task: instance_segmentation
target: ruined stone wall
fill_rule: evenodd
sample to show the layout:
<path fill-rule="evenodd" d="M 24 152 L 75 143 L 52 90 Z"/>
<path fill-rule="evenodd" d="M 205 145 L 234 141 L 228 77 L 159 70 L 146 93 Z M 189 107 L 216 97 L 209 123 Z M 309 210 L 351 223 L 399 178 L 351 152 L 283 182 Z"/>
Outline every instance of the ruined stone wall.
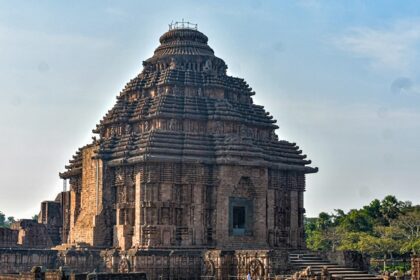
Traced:
<path fill-rule="evenodd" d="M 19 232 L 18 230 L 14 230 L 7 228 L 0 228 L 0 248 L 9 247 L 17 247 L 18 245 L 18 238 Z"/>
<path fill-rule="evenodd" d="M 48 233 L 53 245 L 58 245 L 62 243 L 61 231 L 63 223 L 62 208 L 62 204 L 61 200 L 62 192 L 57 197 L 57 201 L 43 201 L 41 204 L 41 210 L 38 219 L 38 223 L 44 224 L 47 229 Z"/>
<path fill-rule="evenodd" d="M 11 224 L 11 229 L 18 231 L 18 239 L 17 244 L 20 246 L 30 248 L 50 248 L 53 244 L 49 235 L 47 227 L 43 224 L 37 223 L 38 222 L 33 220 L 27 219 L 23 219 L 18 221 Z"/>
<path fill-rule="evenodd" d="M 68 243 L 69 239 L 70 224 L 71 218 L 70 213 L 71 215 L 71 191 L 65 191 L 60 193 L 61 198 L 62 216 L 62 226 L 60 230 L 61 236 L 61 242 L 64 243 Z"/>
<path fill-rule="evenodd" d="M 325 258 L 334 263 L 347 267 L 355 268 L 362 271 L 367 271 L 369 270 L 370 262 L 370 258 L 366 255 L 356 251 L 336 251 L 332 252 L 327 252 L 323 253 Z"/>
<path fill-rule="evenodd" d="M 102 165 L 100 160 L 93 159 L 94 151 L 98 148 L 94 145 L 84 148 L 82 151 L 83 160 L 82 165 L 83 168 L 80 189 L 76 190 L 72 190 L 74 193 L 71 203 L 75 205 L 75 209 L 73 210 L 74 220 L 74 224 L 70 231 L 70 238 L 71 243 L 86 243 L 94 246 L 95 220 L 98 209 L 99 197 L 99 191 L 102 187 Z"/>

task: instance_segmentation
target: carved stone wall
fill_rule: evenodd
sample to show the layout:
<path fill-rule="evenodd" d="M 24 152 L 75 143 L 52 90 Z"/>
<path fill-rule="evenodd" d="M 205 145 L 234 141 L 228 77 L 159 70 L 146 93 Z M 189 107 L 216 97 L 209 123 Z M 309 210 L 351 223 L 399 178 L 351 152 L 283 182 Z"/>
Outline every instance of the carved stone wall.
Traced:
<path fill-rule="evenodd" d="M 0 274 L 10 273 L 29 272 L 33 266 L 41 265 L 47 268 L 54 268 L 56 265 L 57 256 L 57 252 L 50 250 L 34 249 L 0 248 Z"/>
<path fill-rule="evenodd" d="M 259 250 L 235 250 L 231 251 L 221 250 L 168 250 L 160 249 L 140 250 L 132 249 L 127 251 L 111 250 L 64 250 L 60 251 L 52 250 L 17 249 L 0 249 L 0 279 L 10 276 L 14 279 L 23 279 L 18 273 L 26 277 L 31 277 L 29 271 L 35 266 L 41 266 L 48 270 L 44 275 L 40 274 L 38 278 L 46 277 L 50 280 L 60 276 L 51 269 L 66 268 L 61 272 L 71 271 L 75 273 L 72 277 L 66 274 L 69 279 L 86 279 L 86 273 L 95 271 L 104 277 L 102 273 L 124 273 L 143 272 L 147 274 L 147 279 L 201 279 L 201 276 L 216 279 L 225 279 L 229 276 L 245 278 L 249 271 L 254 279 L 257 279 L 283 273 L 287 270 L 287 251 Z"/>
<path fill-rule="evenodd" d="M 268 216 L 271 217 L 268 222 L 268 238 L 270 246 L 277 248 L 305 248 L 304 231 L 304 226 L 303 221 L 305 211 L 303 201 L 303 195 L 305 188 L 305 178 L 303 173 L 291 172 L 281 170 L 269 169 L 268 174 L 269 181 L 268 184 Z"/>
<path fill-rule="evenodd" d="M 221 166 L 218 174 L 220 183 L 217 187 L 217 200 L 216 213 L 217 217 L 216 228 L 216 239 L 217 245 L 223 247 L 254 248 L 267 246 L 266 219 L 266 205 L 267 175 L 266 169 L 262 168 L 254 167 L 226 166 Z M 248 229 L 243 236 L 237 236 L 233 235 L 229 220 L 229 200 L 237 198 L 247 201 L 252 205 L 252 215 L 245 218 L 251 220 L 248 222 L 253 226 Z"/>

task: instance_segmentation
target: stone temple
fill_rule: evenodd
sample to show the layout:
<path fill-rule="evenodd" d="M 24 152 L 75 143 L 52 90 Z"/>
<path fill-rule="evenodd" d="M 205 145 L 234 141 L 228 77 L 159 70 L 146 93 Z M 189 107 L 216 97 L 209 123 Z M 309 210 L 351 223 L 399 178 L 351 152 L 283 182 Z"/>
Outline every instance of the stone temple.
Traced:
<path fill-rule="evenodd" d="M 251 270 L 254 275 L 266 275 L 281 269 L 285 251 L 305 249 L 303 219 L 305 211 L 304 204 L 305 174 L 318 172 L 296 144 L 278 139 L 276 120 L 260 105 L 254 104 L 252 97 L 255 93 L 243 79 L 227 76 L 227 64 L 215 55 L 206 36 L 195 28 L 183 24 L 171 26 L 169 31 L 162 35 L 152 57 L 144 61 L 141 73 L 130 81 L 120 93 L 113 108 L 109 110 L 93 131 L 97 135 L 92 142 L 78 150 L 60 175 L 61 179 L 69 180 L 70 189 L 61 193 L 54 202 L 43 202 L 39 222 L 45 224 L 55 245 L 63 244 L 54 248 L 62 254 L 81 247 L 95 255 L 92 265 L 101 270 L 146 271 L 154 275 L 169 273 L 160 261 L 175 271 L 188 264 L 188 269 L 177 273 L 195 273 L 199 270 L 206 275 L 220 275 L 224 273 L 239 275 Z"/>

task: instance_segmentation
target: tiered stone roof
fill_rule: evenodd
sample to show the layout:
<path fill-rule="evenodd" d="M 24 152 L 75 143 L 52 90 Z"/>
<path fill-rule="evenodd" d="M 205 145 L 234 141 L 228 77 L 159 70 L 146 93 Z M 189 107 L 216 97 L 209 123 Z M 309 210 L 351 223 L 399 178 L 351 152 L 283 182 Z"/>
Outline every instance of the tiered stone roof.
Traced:
<path fill-rule="evenodd" d="M 128 83 L 118 97 L 115 105 L 104 117 L 92 132 L 99 134 L 99 138 L 89 145 L 97 145 L 96 157 L 101 159 L 111 166 L 140 163 L 150 161 L 169 161 L 220 164 L 233 164 L 271 166 L 276 168 L 306 173 L 317 172 L 316 168 L 309 167 L 310 162 L 296 144 L 278 140 L 274 132 L 278 127 L 270 114 L 264 110 L 264 106 L 254 105 L 252 99 L 253 91 L 243 79 L 232 77 L 226 74 L 227 67 L 224 61 L 214 55 L 214 51 L 207 45 L 208 38 L 201 32 L 191 29 L 173 29 L 160 36 L 160 46 L 155 50 L 154 55 L 143 63 L 144 68 L 142 72 Z M 80 174 L 82 166 L 81 148 L 66 167 L 66 171 L 59 175 L 63 178 L 68 178 Z"/>

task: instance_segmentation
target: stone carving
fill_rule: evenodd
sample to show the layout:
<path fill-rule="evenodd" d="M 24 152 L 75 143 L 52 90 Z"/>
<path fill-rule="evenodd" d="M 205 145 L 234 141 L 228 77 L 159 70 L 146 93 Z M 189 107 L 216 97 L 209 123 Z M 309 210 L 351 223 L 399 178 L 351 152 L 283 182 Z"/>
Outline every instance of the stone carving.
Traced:
<path fill-rule="evenodd" d="M 183 92 L 182 91 L 176 84 L 172 89 L 173 94 L 175 95 L 179 95 Z"/>
<path fill-rule="evenodd" d="M 219 134 L 223 133 L 223 124 L 219 121 L 217 121 L 215 125 L 215 132 Z"/>
<path fill-rule="evenodd" d="M 211 260 L 206 260 L 203 262 L 202 271 L 202 276 L 215 276 L 215 266 L 213 261 Z"/>
<path fill-rule="evenodd" d="M 260 260 L 254 259 L 249 263 L 248 270 L 251 275 L 251 278 L 254 279 L 259 279 L 263 277 L 265 275 L 264 266 L 261 262 Z"/>
<path fill-rule="evenodd" d="M 208 58 L 205 62 L 203 69 L 205 72 L 208 72 L 212 70 L 212 61 L 209 59 Z"/>
<path fill-rule="evenodd" d="M 125 257 L 123 257 L 120 261 L 118 267 L 118 272 L 123 273 L 127 273 L 131 271 L 131 266 L 129 260 Z"/>
<path fill-rule="evenodd" d="M 236 197 L 249 198 L 255 199 L 256 193 L 254 185 L 251 180 L 250 177 L 244 176 L 242 177 L 241 177 L 239 181 L 233 188 L 232 195 Z"/>
<path fill-rule="evenodd" d="M 252 129 L 244 125 L 241 125 L 240 130 L 240 134 L 241 138 L 252 138 L 253 136 L 253 134 Z"/>
<path fill-rule="evenodd" d="M 175 60 L 175 58 L 171 58 L 170 65 L 169 64 L 169 69 L 170 69 L 172 70 L 177 68 L 176 58 Z"/>
<path fill-rule="evenodd" d="M 328 267 L 327 266 L 323 266 L 321 269 L 321 276 L 324 277 L 324 278 L 329 276 L 329 275 Z"/>
<path fill-rule="evenodd" d="M 113 267 L 113 256 L 111 254 L 107 254 L 104 258 L 105 267 L 107 271 L 112 271 Z"/>
<path fill-rule="evenodd" d="M 125 133 L 127 134 L 131 134 L 132 132 L 132 128 L 130 124 L 126 124 L 125 129 Z"/>
<path fill-rule="evenodd" d="M 174 119 L 170 119 L 169 124 L 169 130 L 175 130 L 176 128 L 176 120 Z"/>

